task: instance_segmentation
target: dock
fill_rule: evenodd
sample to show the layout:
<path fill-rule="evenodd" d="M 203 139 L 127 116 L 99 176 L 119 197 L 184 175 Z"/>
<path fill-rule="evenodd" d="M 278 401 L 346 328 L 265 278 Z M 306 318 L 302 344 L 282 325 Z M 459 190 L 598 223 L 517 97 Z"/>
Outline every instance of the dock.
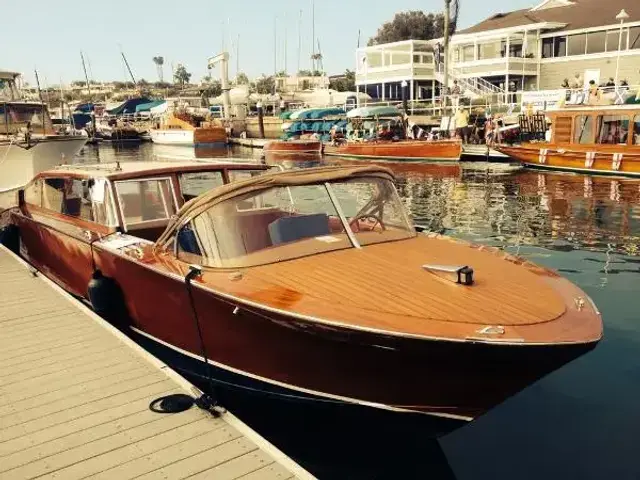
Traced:
<path fill-rule="evenodd" d="M 264 146 L 270 139 L 252 138 L 240 138 L 232 137 L 228 139 L 229 144 L 242 146 L 252 148 L 263 148 Z"/>
<path fill-rule="evenodd" d="M 479 161 L 498 161 L 505 162 L 510 161 L 510 157 L 486 145 L 463 144 L 462 160 Z"/>
<path fill-rule="evenodd" d="M 290 479 L 314 479 L 309 473 L 228 411 L 218 418 L 195 406 L 180 413 L 155 413 L 148 406 L 160 397 L 178 393 L 193 395 L 195 387 L 12 253 L 0 244 L 0 479 L 57 478 L 67 480 L 86 478 L 125 479 L 241 479 L 245 480 Z"/>

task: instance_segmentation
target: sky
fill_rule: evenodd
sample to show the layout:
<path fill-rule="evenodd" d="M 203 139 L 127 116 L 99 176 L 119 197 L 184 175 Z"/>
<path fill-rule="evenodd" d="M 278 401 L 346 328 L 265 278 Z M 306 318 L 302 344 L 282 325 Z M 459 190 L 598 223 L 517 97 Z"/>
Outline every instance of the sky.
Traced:
<path fill-rule="evenodd" d="M 112 0 L 108 2 L 57 0 L 31 0 L 27 2 L 0 0 L 0 17 L 3 21 L 0 45 L 0 70 L 20 71 L 28 83 L 35 83 L 34 69 L 38 70 L 41 87 L 84 79 L 80 54 L 81 50 L 87 59 L 90 78 L 97 81 L 129 81 L 120 52 L 124 51 L 136 80 L 158 81 L 158 75 L 152 57 L 164 56 L 164 80 L 171 78 L 171 64 L 183 64 L 192 75 L 192 81 L 199 81 L 207 72 L 207 58 L 220 52 L 224 44 L 230 53 L 230 76 L 234 77 L 237 67 L 251 77 L 274 73 L 274 50 L 278 47 L 275 62 L 278 71 L 285 69 L 285 53 L 287 71 L 311 68 L 312 27 L 311 0 L 184 0 Z M 377 28 L 400 11 L 417 10 L 436 12 L 443 8 L 444 0 L 317 0 L 315 4 L 315 38 L 320 42 L 324 70 L 330 74 L 338 74 L 355 67 L 355 51 L 360 30 L 362 46 L 376 33 Z M 476 0 L 461 0 L 459 28 L 470 26 L 504 9 L 499 2 L 483 2 Z M 508 11 L 534 6 L 541 0 L 509 0 Z M 297 51 L 299 37 L 301 41 L 300 56 Z"/>

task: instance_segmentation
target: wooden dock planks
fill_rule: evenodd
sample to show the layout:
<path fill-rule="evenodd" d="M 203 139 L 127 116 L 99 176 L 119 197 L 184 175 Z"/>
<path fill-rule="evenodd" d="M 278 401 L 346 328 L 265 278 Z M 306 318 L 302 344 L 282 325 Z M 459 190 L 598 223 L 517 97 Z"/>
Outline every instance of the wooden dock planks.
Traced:
<path fill-rule="evenodd" d="M 0 479 L 57 478 L 68 480 L 86 478 L 244 479 L 249 480 L 303 478 L 314 478 L 228 412 L 218 419 L 195 407 L 178 414 L 157 414 L 148 409 L 150 401 L 165 395 L 188 392 L 190 386 L 187 382 L 40 275 L 31 273 L 28 267 L 5 249 L 0 246 Z"/>

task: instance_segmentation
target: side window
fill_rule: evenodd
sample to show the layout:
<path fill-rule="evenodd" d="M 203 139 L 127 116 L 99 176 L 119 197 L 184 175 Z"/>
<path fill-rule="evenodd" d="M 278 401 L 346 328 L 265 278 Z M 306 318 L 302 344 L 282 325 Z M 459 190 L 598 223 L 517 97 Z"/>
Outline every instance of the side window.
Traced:
<path fill-rule="evenodd" d="M 625 144 L 628 142 L 629 126 L 630 122 L 628 117 L 620 115 L 604 115 L 597 117 L 598 134 L 596 140 L 597 143 L 602 144 Z"/>
<path fill-rule="evenodd" d="M 200 195 L 208 191 L 224 184 L 222 172 L 218 171 L 211 171 L 207 172 L 197 172 L 181 174 L 179 178 L 181 191 L 184 199 L 187 201 Z"/>
<path fill-rule="evenodd" d="M 25 202 L 32 205 L 38 206 L 42 206 L 42 187 L 43 183 L 42 179 L 36 179 L 29 184 L 25 189 Z"/>
<path fill-rule="evenodd" d="M 640 145 L 640 115 L 636 115 L 634 119 L 633 141 L 631 142 L 635 145 Z"/>
<path fill-rule="evenodd" d="M 44 178 L 42 201 L 42 207 L 56 213 L 62 213 L 64 196 L 65 179 L 61 178 Z"/>
<path fill-rule="evenodd" d="M 129 226 L 143 222 L 159 220 L 166 220 L 176 213 L 176 206 L 173 198 L 170 180 L 165 178 L 160 179 L 138 180 L 128 180 L 116 182 L 116 186 L 125 226 Z"/>
<path fill-rule="evenodd" d="M 90 193 L 89 180 L 67 179 L 65 183 L 64 199 L 63 204 L 62 213 L 66 215 L 89 221 L 94 221 Z"/>
<path fill-rule="evenodd" d="M 593 143 L 594 139 L 594 121 L 592 116 L 586 115 L 579 115 L 575 117 L 574 124 L 574 133 L 573 144 L 589 144 Z"/>
<path fill-rule="evenodd" d="M 195 234 L 192 223 L 190 222 L 179 230 L 174 240 L 177 244 L 177 248 L 178 258 L 186 262 L 199 264 L 202 263 L 202 250 L 199 242 Z"/>

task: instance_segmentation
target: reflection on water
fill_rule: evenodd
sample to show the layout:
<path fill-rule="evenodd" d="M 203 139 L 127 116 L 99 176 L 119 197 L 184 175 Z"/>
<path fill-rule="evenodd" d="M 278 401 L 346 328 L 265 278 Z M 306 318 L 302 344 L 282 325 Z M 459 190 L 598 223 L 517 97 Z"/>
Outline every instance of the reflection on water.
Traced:
<path fill-rule="evenodd" d="M 360 437 L 354 437 L 353 425 L 331 424 L 331 419 L 308 419 L 293 426 L 287 420 L 290 409 L 268 417 L 255 405 L 245 409 L 243 418 L 322 478 L 455 478 L 462 479 L 617 478 L 640 478 L 640 464 L 637 460 L 637 439 L 640 432 L 640 416 L 637 411 L 640 394 L 640 234 L 640 180 L 527 171 L 509 165 L 382 163 L 396 172 L 398 190 L 417 223 L 436 231 L 478 242 L 498 246 L 555 269 L 585 290 L 602 311 L 606 337 L 592 352 L 538 382 L 474 422 L 440 440 L 441 447 L 418 429 L 391 432 L 373 422 L 359 425 Z M 108 161 L 116 159 L 151 159 L 158 148 L 148 144 L 135 149 L 87 148 L 79 161 Z M 267 162 L 290 168 L 319 165 L 320 158 L 297 160 L 267 157 Z M 258 150 L 224 149 L 215 155 L 260 158 Z M 331 435 L 315 436 L 323 423 L 331 425 Z M 355 164 L 351 161 L 331 158 L 330 163 Z"/>

